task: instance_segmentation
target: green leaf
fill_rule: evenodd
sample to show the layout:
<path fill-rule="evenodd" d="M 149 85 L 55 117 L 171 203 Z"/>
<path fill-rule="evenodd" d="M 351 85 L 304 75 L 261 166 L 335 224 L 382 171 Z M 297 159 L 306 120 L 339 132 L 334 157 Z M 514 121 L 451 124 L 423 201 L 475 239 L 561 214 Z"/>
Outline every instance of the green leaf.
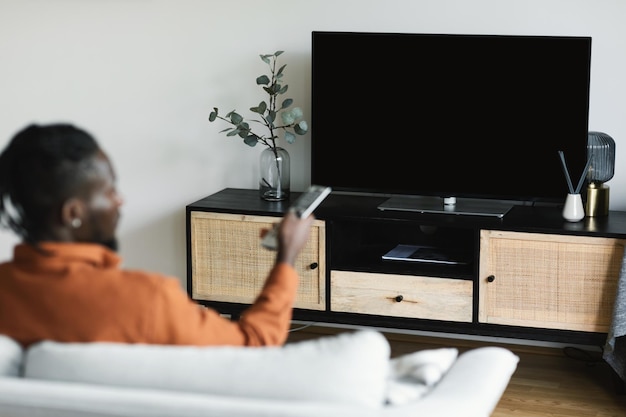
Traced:
<path fill-rule="evenodd" d="M 287 65 L 285 64 L 283 65 L 279 68 L 279 69 L 276 74 L 276 77 L 282 77 L 283 70 L 284 70 Z"/>
<path fill-rule="evenodd" d="M 210 113 L 209 117 L 209 121 L 212 122 L 216 120 L 217 116 L 217 113 L 218 112 L 214 111 Z"/>
<path fill-rule="evenodd" d="M 269 58 L 273 56 L 271 55 L 260 55 L 260 57 L 263 61 L 264 62 L 269 65 L 270 64 L 270 60 Z"/>
<path fill-rule="evenodd" d="M 278 94 L 284 94 L 288 89 L 288 85 L 286 85 L 281 88 L 280 89 L 277 93 Z"/>
<path fill-rule="evenodd" d="M 253 135 L 249 135 L 244 138 L 244 143 L 252 147 L 256 146 L 258 139 L 257 137 Z"/>
<path fill-rule="evenodd" d="M 273 128 L 273 124 L 276 119 L 276 111 L 271 111 L 271 109 L 266 117 L 266 118 L 268 121 L 272 126 Z"/>
<path fill-rule="evenodd" d="M 302 117 L 303 115 L 303 114 L 302 110 L 298 107 L 294 107 L 291 111 L 291 112 L 294 116 L 297 119 Z"/>
<path fill-rule="evenodd" d="M 243 121 L 243 117 L 234 111 L 228 114 L 230 114 L 230 119 L 233 124 L 238 124 L 242 122 Z"/>
<path fill-rule="evenodd" d="M 279 50 L 281 51 L 276 51 L 274 54 L 275 57 L 277 57 L 283 53 L 285 51 Z"/>
<path fill-rule="evenodd" d="M 290 125 L 294 123 L 295 121 L 295 119 L 292 113 L 293 112 L 287 111 L 281 113 L 281 119 L 284 125 Z"/>
<path fill-rule="evenodd" d="M 268 76 L 266 75 L 262 75 L 256 78 L 256 84 L 259 85 L 268 85 L 270 82 L 270 80 Z"/>
<path fill-rule="evenodd" d="M 269 94 L 274 95 L 278 94 L 279 89 L 280 91 L 281 86 L 279 83 L 275 83 L 271 86 L 270 87 L 271 93 Z"/>
<path fill-rule="evenodd" d="M 292 133 L 288 131 L 285 131 L 285 135 L 284 136 L 287 143 L 291 144 L 295 142 L 296 136 Z"/>
<path fill-rule="evenodd" d="M 306 121 L 300 121 L 299 123 L 294 126 L 294 131 L 299 135 L 303 135 L 307 133 L 308 129 L 308 125 Z"/>
<path fill-rule="evenodd" d="M 293 103 L 293 99 L 289 98 L 287 99 L 286 99 L 282 102 L 281 109 L 284 109 L 288 107 Z"/>
<path fill-rule="evenodd" d="M 257 106 L 259 107 L 252 107 L 249 109 L 253 112 L 263 115 L 265 112 L 267 108 L 267 105 L 265 101 L 263 101 Z"/>

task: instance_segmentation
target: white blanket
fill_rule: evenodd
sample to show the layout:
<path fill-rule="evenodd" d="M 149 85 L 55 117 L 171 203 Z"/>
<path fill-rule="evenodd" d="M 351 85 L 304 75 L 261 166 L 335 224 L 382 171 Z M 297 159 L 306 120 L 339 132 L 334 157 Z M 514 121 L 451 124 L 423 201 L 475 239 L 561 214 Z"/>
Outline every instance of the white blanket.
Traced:
<path fill-rule="evenodd" d="M 458 356 L 458 350 L 455 348 L 441 348 L 437 349 L 424 350 L 394 358 L 390 360 L 390 369 L 387 382 L 386 401 L 388 404 L 397 405 L 405 404 L 411 401 L 415 401 L 425 395 L 445 374 L 450 368 Z"/>

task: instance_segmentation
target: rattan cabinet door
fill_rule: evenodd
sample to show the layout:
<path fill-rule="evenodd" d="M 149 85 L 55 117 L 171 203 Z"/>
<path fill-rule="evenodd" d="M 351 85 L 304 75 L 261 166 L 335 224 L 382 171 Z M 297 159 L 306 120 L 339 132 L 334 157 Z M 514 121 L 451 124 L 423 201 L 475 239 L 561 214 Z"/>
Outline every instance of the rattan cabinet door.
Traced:
<path fill-rule="evenodd" d="M 479 302 L 479 321 L 485 323 L 592 332 L 607 332 L 610 324 L 624 248 L 625 240 L 607 238 L 482 230 L 480 240 Z"/>
<path fill-rule="evenodd" d="M 260 230 L 271 228 L 273 224 L 279 222 L 280 218 L 273 217 L 203 212 L 192 212 L 190 218 L 191 242 L 192 298 L 196 300 L 216 301 L 251 304 L 259 293 L 275 260 L 276 253 L 263 248 L 260 243 Z M 320 220 L 315 220 L 307 243 L 298 258 L 296 266 L 300 278 L 295 308 L 321 310 L 325 309 L 325 223 Z"/>

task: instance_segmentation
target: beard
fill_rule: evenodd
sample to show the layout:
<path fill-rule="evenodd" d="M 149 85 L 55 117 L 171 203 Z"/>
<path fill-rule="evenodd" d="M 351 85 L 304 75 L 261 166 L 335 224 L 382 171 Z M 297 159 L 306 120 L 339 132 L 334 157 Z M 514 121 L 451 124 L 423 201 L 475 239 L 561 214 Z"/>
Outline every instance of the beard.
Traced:
<path fill-rule="evenodd" d="M 99 243 L 111 250 L 115 252 L 119 251 L 118 250 L 118 242 L 117 238 L 113 238 Z"/>
<path fill-rule="evenodd" d="M 110 228 L 113 230 L 107 230 L 102 226 L 102 222 L 100 222 L 98 217 L 93 213 L 89 218 L 89 224 L 92 231 L 92 236 L 90 240 L 91 243 L 99 244 L 115 252 L 119 251 L 118 250 L 118 241 L 114 231 L 115 227 Z"/>

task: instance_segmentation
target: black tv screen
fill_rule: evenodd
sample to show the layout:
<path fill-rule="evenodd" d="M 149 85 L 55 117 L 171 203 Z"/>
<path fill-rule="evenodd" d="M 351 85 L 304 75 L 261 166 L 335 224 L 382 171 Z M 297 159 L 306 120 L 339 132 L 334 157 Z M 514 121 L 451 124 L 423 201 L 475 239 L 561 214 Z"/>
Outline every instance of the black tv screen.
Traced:
<path fill-rule="evenodd" d="M 589 106 L 591 38 L 582 36 L 529 36 L 333 32 L 314 31 L 312 35 L 311 182 L 341 191 L 421 196 L 456 197 L 537 202 L 563 203 L 569 190 L 557 151 L 563 150 L 573 183 L 578 183 L 586 162 Z"/>

